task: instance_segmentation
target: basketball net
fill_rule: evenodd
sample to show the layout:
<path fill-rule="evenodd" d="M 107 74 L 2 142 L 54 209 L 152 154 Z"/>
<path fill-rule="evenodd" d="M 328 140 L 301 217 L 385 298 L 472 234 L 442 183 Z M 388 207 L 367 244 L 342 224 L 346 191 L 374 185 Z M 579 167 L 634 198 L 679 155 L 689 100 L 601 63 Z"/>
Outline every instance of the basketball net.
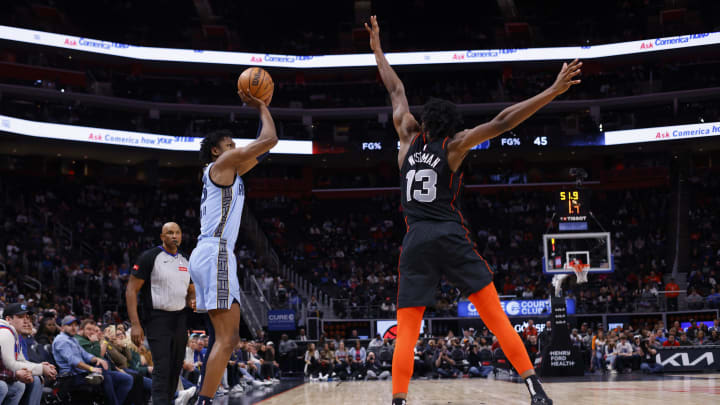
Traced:
<path fill-rule="evenodd" d="M 574 263 L 570 262 L 572 263 L 568 263 L 567 267 L 572 268 L 577 278 L 577 284 L 587 283 L 588 279 L 589 265 L 577 262 L 578 263 Z"/>

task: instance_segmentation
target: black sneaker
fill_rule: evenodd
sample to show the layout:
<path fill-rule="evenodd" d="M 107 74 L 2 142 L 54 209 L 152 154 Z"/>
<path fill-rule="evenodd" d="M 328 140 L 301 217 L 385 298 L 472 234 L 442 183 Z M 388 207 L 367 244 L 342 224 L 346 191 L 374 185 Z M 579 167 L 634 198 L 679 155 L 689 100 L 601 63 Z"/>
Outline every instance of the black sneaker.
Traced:
<path fill-rule="evenodd" d="M 396 398 L 392 400 L 392 405 L 407 405 L 407 401 L 404 399 Z"/>
<path fill-rule="evenodd" d="M 531 396 L 531 405 L 552 405 L 553 401 L 549 398 L 542 387 L 542 385 L 536 376 L 533 375 L 525 379 L 525 382 Z"/>
<path fill-rule="evenodd" d="M 531 404 L 534 405 L 552 405 L 553 401 L 544 393 L 541 394 L 531 395 Z"/>

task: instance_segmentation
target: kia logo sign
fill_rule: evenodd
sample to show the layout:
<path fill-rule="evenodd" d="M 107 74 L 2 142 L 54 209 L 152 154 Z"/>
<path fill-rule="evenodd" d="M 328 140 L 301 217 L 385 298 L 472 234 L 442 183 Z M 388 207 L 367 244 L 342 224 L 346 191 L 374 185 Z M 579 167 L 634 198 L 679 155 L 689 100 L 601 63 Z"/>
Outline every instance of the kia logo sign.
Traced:
<path fill-rule="evenodd" d="M 690 361 L 690 353 L 684 352 L 678 352 L 663 360 L 661 352 L 656 355 L 656 362 L 664 366 L 668 365 L 678 367 L 689 367 L 696 366 L 705 360 L 707 367 L 715 364 L 713 352 L 706 352 L 700 355 L 692 361 Z"/>

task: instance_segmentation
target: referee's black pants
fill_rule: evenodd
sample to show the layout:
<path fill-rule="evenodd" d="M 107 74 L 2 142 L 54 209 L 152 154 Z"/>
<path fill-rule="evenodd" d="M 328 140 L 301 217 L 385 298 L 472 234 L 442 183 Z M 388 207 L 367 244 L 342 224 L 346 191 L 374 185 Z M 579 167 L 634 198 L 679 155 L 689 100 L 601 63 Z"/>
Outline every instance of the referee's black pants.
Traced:
<path fill-rule="evenodd" d="M 152 375 L 152 399 L 153 405 L 168 405 L 173 404 L 178 382 L 182 369 L 188 337 L 187 332 L 187 310 L 172 312 L 157 310 L 153 310 L 148 318 L 144 323 L 144 327 L 154 364 Z"/>

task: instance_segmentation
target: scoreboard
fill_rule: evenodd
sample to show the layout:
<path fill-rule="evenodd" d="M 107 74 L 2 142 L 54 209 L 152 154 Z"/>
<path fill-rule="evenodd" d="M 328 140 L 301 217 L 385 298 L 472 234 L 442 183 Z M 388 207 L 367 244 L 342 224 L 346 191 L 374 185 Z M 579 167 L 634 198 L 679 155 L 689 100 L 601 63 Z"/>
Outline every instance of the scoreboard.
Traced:
<path fill-rule="evenodd" d="M 566 190 L 557 191 L 557 196 L 556 212 L 559 218 L 560 223 L 559 228 L 562 231 L 579 231 L 588 229 L 587 223 L 587 219 L 589 211 L 589 191 L 581 189 L 570 189 Z"/>

